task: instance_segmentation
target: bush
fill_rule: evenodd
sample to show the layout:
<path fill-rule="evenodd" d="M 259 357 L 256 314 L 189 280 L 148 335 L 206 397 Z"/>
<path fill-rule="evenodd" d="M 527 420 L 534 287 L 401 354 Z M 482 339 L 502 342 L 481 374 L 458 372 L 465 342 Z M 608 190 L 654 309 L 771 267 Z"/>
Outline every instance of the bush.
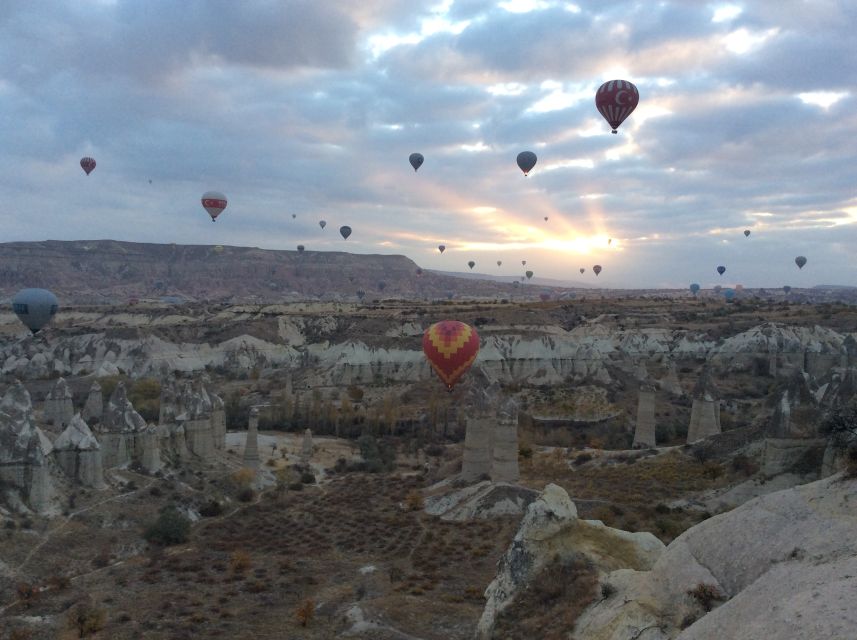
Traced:
<path fill-rule="evenodd" d="M 758 465 L 755 464 L 751 458 L 743 454 L 739 454 L 732 459 L 731 464 L 733 471 L 743 474 L 748 477 L 754 475 L 759 469 Z"/>
<path fill-rule="evenodd" d="M 250 555 L 245 551 L 241 550 L 237 550 L 231 555 L 230 562 L 230 568 L 235 573 L 245 573 L 252 565 L 252 561 Z"/>
<path fill-rule="evenodd" d="M 846 456 L 846 461 L 845 476 L 848 478 L 857 478 L 857 446 L 852 445 L 848 450 Z"/>
<path fill-rule="evenodd" d="M 606 599 L 610 597 L 615 594 L 617 590 L 615 586 L 608 582 L 601 583 L 601 592 L 602 598 Z"/>
<path fill-rule="evenodd" d="M 716 585 L 704 583 L 698 583 L 694 588 L 687 591 L 687 594 L 699 603 L 706 612 L 710 612 L 715 602 L 726 600 Z"/>
<path fill-rule="evenodd" d="M 149 543 L 164 546 L 183 543 L 188 540 L 190 529 L 190 521 L 180 513 L 174 507 L 170 506 L 163 509 L 158 518 L 153 524 L 148 527 L 144 533 L 144 537 Z"/>
<path fill-rule="evenodd" d="M 357 442 L 360 449 L 361 456 L 365 462 L 365 470 L 371 473 L 387 472 L 392 471 L 395 467 L 395 451 L 392 445 L 385 440 L 378 440 L 370 435 L 364 435 L 359 438 Z"/>
<path fill-rule="evenodd" d="M 406 508 L 410 511 L 421 511 L 424 506 L 424 499 L 422 493 L 418 490 L 412 490 L 406 495 L 405 502 Z"/>
<path fill-rule="evenodd" d="M 581 453 L 574 458 L 573 465 L 578 466 L 590 461 L 594 458 L 590 453 Z"/>
<path fill-rule="evenodd" d="M 301 473 L 300 479 L 301 483 L 306 484 L 313 484 L 317 481 L 313 473 L 309 471 L 305 471 Z"/>
<path fill-rule="evenodd" d="M 315 610 L 315 603 L 310 599 L 304 599 L 299 606 L 295 614 L 297 620 L 302 627 L 306 627 L 313 618 Z"/>
<path fill-rule="evenodd" d="M 256 494 L 254 490 L 249 487 L 245 487 L 239 491 L 237 495 L 237 499 L 241 502 L 247 503 L 252 502 L 255 498 Z"/>
<path fill-rule="evenodd" d="M 92 605 L 88 604 L 78 604 L 68 615 L 68 624 L 69 628 L 77 632 L 79 638 L 83 638 L 96 633 L 104 628 L 106 620 L 106 613 Z"/>
<path fill-rule="evenodd" d="M 199 511 L 202 517 L 215 517 L 221 515 L 223 511 L 222 505 L 217 500 L 211 500 L 202 506 Z"/>
<path fill-rule="evenodd" d="M 519 446 L 519 455 L 521 458 L 528 459 L 532 458 L 533 454 L 533 451 L 531 447 L 525 445 Z"/>

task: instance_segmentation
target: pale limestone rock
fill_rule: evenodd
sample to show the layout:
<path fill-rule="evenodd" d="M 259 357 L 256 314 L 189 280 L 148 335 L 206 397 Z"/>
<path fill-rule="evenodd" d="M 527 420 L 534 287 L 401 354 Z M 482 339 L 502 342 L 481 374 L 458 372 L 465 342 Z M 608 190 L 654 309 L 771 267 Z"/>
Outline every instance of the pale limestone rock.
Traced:
<path fill-rule="evenodd" d="M 154 474 L 162 468 L 160 456 L 160 446 L 159 427 L 152 425 L 146 428 L 142 436 L 142 451 L 140 465 L 148 474 Z"/>
<path fill-rule="evenodd" d="M 102 391 L 100 384 L 95 380 L 90 387 L 89 391 L 82 413 L 82 417 L 85 421 L 89 421 L 93 419 L 100 421 L 102 417 L 104 405 Z"/>
<path fill-rule="evenodd" d="M 468 482 L 473 482 L 490 477 L 492 460 L 494 425 L 494 419 L 487 415 L 467 417 L 466 426 L 461 477 Z"/>
<path fill-rule="evenodd" d="M 518 405 L 512 398 L 508 398 L 498 406 L 497 415 L 497 423 L 493 434 L 492 445 L 493 452 L 491 463 L 490 474 L 492 482 L 514 483 L 519 480 L 519 474 L 518 457 L 519 453 L 518 434 Z"/>
<path fill-rule="evenodd" d="M 443 520 L 462 522 L 475 519 L 488 519 L 513 515 L 523 515 L 529 504 L 540 495 L 537 491 L 513 484 L 484 481 L 458 490 L 432 495 L 425 498 L 425 509 L 427 513 L 438 516 Z"/>
<path fill-rule="evenodd" d="M 258 470 L 260 466 L 260 458 L 258 448 L 258 432 L 259 410 L 257 407 L 252 407 L 250 413 L 244 452 L 244 467 Z"/>
<path fill-rule="evenodd" d="M 647 448 L 656 446 L 655 403 L 655 394 L 653 390 L 641 389 L 638 396 L 637 420 L 633 442 L 633 448 Z"/>
<path fill-rule="evenodd" d="M 675 362 L 670 360 L 668 364 L 667 375 L 659 381 L 660 388 L 674 396 L 680 396 L 684 395 L 684 391 L 679 380 Z"/>
<path fill-rule="evenodd" d="M 301 456 L 302 461 L 307 462 L 311 459 L 314 447 L 311 429 L 307 428 L 304 433 L 302 441 Z"/>
<path fill-rule="evenodd" d="M 134 408 L 132 404 L 128 399 L 124 383 L 120 381 L 112 393 L 103 413 L 101 421 L 96 427 L 101 446 L 103 467 L 108 468 L 124 465 L 139 458 L 138 445 L 138 436 L 146 427 L 146 422 Z"/>
<path fill-rule="evenodd" d="M 70 423 L 74 413 L 73 398 L 72 393 L 65 380 L 61 376 L 45 397 L 44 412 L 44 418 L 47 423 L 56 426 L 64 427 Z"/>
<path fill-rule="evenodd" d="M 96 438 L 79 413 L 74 415 L 66 428 L 53 443 L 54 456 L 59 466 L 69 478 L 85 486 L 100 488 L 104 487 L 102 459 L 101 448 Z"/>

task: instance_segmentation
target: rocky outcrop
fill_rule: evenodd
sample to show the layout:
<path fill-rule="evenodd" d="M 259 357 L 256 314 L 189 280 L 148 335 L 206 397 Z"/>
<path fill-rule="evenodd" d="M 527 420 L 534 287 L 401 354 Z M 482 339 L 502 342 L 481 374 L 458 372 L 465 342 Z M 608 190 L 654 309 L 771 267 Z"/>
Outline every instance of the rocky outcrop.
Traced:
<path fill-rule="evenodd" d="M 812 640 L 850 638 L 857 627 L 857 542 L 852 534 L 857 528 L 857 514 L 852 507 L 857 497 L 857 481 L 836 477 L 758 497 L 730 512 L 705 521 L 685 532 L 669 545 L 649 571 L 614 571 L 605 577 L 617 593 L 590 606 L 579 619 L 573 634 L 579 640 L 630 640 L 634 638 L 675 638 L 681 640 L 788 638 Z M 707 584 L 713 593 L 721 595 L 709 613 L 688 592 Z"/>
<path fill-rule="evenodd" d="M 244 460 L 244 467 L 256 470 L 260 468 L 260 459 L 258 447 L 258 432 L 259 410 L 257 407 L 253 407 L 250 412 L 247 434 L 245 444 L 243 462 Z"/>
<path fill-rule="evenodd" d="M 307 428 L 304 433 L 302 440 L 300 459 L 305 463 L 309 462 L 312 456 L 314 447 L 311 429 Z"/>
<path fill-rule="evenodd" d="M 102 417 L 104 404 L 103 401 L 102 388 L 98 382 L 94 381 L 90 387 L 82 412 L 82 418 L 86 421 L 100 421 Z"/>
<path fill-rule="evenodd" d="M 85 486 L 100 488 L 105 486 L 103 475 L 102 457 L 100 444 L 80 414 L 75 414 L 64 431 L 57 438 L 53 444 L 53 452 L 58 465 L 69 478 Z"/>
<path fill-rule="evenodd" d="M 425 498 L 425 509 L 427 513 L 437 516 L 444 520 L 461 522 L 476 519 L 486 519 L 514 515 L 523 515 L 529 504 L 539 495 L 537 491 L 509 483 L 497 483 L 486 480 L 461 489 L 434 494 Z"/>
<path fill-rule="evenodd" d="M 0 480 L 18 491 L 29 507 L 35 511 L 42 512 L 48 510 L 54 491 L 49 469 L 49 457 L 53 448 L 51 443 L 44 433 L 34 423 L 32 405 L 30 395 L 20 382 L 16 381 L 9 389 L 0 402 Z"/>
<path fill-rule="evenodd" d="M 64 379 L 60 377 L 45 398 L 44 408 L 43 412 L 45 421 L 49 424 L 60 427 L 64 427 L 70 423 L 74 414 L 73 397 L 70 389 Z"/>
<path fill-rule="evenodd" d="M 656 446 L 655 403 L 655 392 L 649 389 L 641 389 L 638 396 L 637 418 L 632 448 L 647 448 Z"/>
<path fill-rule="evenodd" d="M 721 433 L 719 391 L 714 383 L 711 368 L 705 366 L 694 389 L 690 420 L 687 437 L 687 444 Z"/>
<path fill-rule="evenodd" d="M 95 427 L 101 446 L 103 467 L 108 468 L 124 465 L 139 460 L 140 444 L 138 438 L 146 427 L 146 422 L 134 408 L 127 395 L 124 383 L 120 381 L 116 386 L 104 410 L 101 422 Z"/>
<path fill-rule="evenodd" d="M 576 507 L 563 488 L 550 484 L 529 506 L 511 545 L 498 564 L 498 574 L 485 591 L 486 604 L 477 627 L 477 638 L 489 639 L 496 617 L 549 561 L 556 557 L 563 559 L 582 554 L 589 558 L 602 573 L 621 568 L 639 570 L 650 569 L 663 551 L 664 545 L 650 533 L 630 533 L 607 527 L 600 522 L 578 519 Z"/>
<path fill-rule="evenodd" d="M 492 456 L 490 472 L 492 482 L 515 483 L 519 480 L 519 473 L 518 458 L 519 454 L 518 433 L 518 405 L 513 398 L 506 398 L 498 407 L 496 417 L 497 421 L 492 441 Z"/>

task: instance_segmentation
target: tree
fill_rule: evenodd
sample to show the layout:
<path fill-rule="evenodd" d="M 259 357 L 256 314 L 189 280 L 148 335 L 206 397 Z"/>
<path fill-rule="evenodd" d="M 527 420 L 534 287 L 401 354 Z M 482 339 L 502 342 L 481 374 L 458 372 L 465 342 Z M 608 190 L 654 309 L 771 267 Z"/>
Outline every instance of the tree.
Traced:
<path fill-rule="evenodd" d="M 295 614 L 298 622 L 300 623 L 302 627 L 306 627 L 313 617 L 315 609 L 315 603 L 310 599 L 305 599 L 300 604 Z"/>
<path fill-rule="evenodd" d="M 833 445 L 837 450 L 842 451 L 857 446 L 857 403 L 852 402 L 844 406 L 835 407 L 823 422 L 820 429 L 821 433 L 830 437 Z"/>
<path fill-rule="evenodd" d="M 144 537 L 149 543 L 165 546 L 182 543 L 188 540 L 190 529 L 190 521 L 185 517 L 173 506 L 167 506 L 161 512 L 158 518 L 153 524 L 148 527 L 144 533 Z"/>

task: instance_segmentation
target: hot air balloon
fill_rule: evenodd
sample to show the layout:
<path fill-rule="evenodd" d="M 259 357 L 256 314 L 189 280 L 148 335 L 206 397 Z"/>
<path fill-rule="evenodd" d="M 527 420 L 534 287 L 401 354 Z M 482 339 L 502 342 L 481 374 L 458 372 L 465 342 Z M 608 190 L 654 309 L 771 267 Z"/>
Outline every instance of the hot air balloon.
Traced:
<path fill-rule="evenodd" d="M 213 250 L 214 250 L 215 253 L 221 253 L 225 250 L 224 249 L 222 245 L 216 245 Z"/>
<path fill-rule="evenodd" d="M 522 260 L 521 262 L 522 266 L 525 266 L 527 261 L 526 260 Z"/>
<path fill-rule="evenodd" d="M 600 273 L 602 269 L 601 265 L 594 265 L 592 268 L 596 276 L 598 276 Z"/>
<path fill-rule="evenodd" d="M 409 157 L 409 161 L 415 172 L 420 168 L 424 161 L 423 155 L 419 153 L 411 153 Z"/>
<path fill-rule="evenodd" d="M 362 301 L 367 293 L 364 290 L 360 289 L 356 291 L 356 294 L 359 300 Z"/>
<path fill-rule="evenodd" d="M 454 292 L 452 291 L 447 291 L 446 294 L 447 299 L 450 300 L 454 297 Z"/>
<path fill-rule="evenodd" d="M 786 295 L 790 294 L 792 288 L 788 285 L 784 285 L 786 286 L 783 286 L 783 290 Z"/>
<path fill-rule="evenodd" d="M 476 263 L 472 260 L 467 263 L 470 269 L 472 270 Z"/>
<path fill-rule="evenodd" d="M 743 233 L 744 233 L 745 237 L 749 237 L 751 233 L 752 232 L 748 229 L 745 229 Z"/>
<path fill-rule="evenodd" d="M 517 288 L 518 287 L 520 286 L 520 282 L 516 280 L 512 282 L 513 287 Z"/>
<path fill-rule="evenodd" d="M 580 268 L 579 270 L 580 274 L 583 274 L 585 272 L 585 268 Z"/>
<path fill-rule="evenodd" d="M 526 177 L 530 171 L 531 171 L 537 162 L 537 158 L 536 154 L 530 151 L 523 151 L 517 155 L 517 163 L 519 167 L 523 172 Z"/>
<path fill-rule="evenodd" d="M 529 270 L 525 272 L 525 275 L 528 280 L 532 278 L 533 276 L 533 272 Z"/>
<path fill-rule="evenodd" d="M 86 175 L 89 175 L 93 171 L 96 166 L 96 162 L 93 158 L 89 157 L 83 157 L 80 161 L 81 168 L 85 171 Z"/>
<path fill-rule="evenodd" d="M 350 235 L 351 235 L 352 231 L 351 227 L 346 225 L 347 226 L 344 226 L 340 227 L 340 233 L 343 238 L 347 240 Z"/>
<path fill-rule="evenodd" d="M 539 295 L 540 299 L 542 302 L 546 302 L 550 300 L 551 298 L 551 293 L 549 292 L 541 292 Z"/>
<path fill-rule="evenodd" d="M 700 285 L 696 283 L 692 283 L 689 288 L 693 295 L 696 296 L 700 289 Z"/>
<path fill-rule="evenodd" d="M 544 219 L 546 221 L 550 220 L 549 219 L 548 216 L 545 216 Z"/>
<path fill-rule="evenodd" d="M 442 244 L 438 246 L 438 249 L 441 254 L 445 251 L 446 247 Z"/>
<path fill-rule="evenodd" d="M 612 238 L 609 238 L 608 241 L 608 245 L 612 245 Z"/>
<path fill-rule="evenodd" d="M 55 295 L 46 289 L 36 288 L 28 288 L 18 291 L 12 301 L 12 309 L 21 321 L 35 334 L 48 323 L 58 310 L 58 301 Z"/>
<path fill-rule="evenodd" d="M 715 293 L 719 293 L 718 294 L 722 291 L 722 289 L 721 285 L 716 285 L 713 289 Z"/>
<path fill-rule="evenodd" d="M 386 283 L 383 281 L 379 281 L 377 286 L 378 286 L 379 291 L 384 291 L 384 290 L 386 287 Z"/>
<path fill-rule="evenodd" d="M 725 272 L 726 270 L 725 266 L 724 266 L 721 265 L 716 268 L 717 273 L 722 276 Z"/>
<path fill-rule="evenodd" d="M 430 326 L 423 335 L 423 350 L 429 362 L 448 390 L 452 391 L 455 384 L 468 370 L 476 358 L 479 350 L 479 338 L 475 329 L 467 324 L 453 320 L 444 320 Z"/>
<path fill-rule="evenodd" d="M 735 295 L 735 290 L 730 288 L 727 288 L 722 291 L 724 298 L 728 301 L 726 302 L 730 302 L 734 299 Z"/>
<path fill-rule="evenodd" d="M 320 220 L 319 223 L 319 225 L 323 230 L 326 226 L 327 222 L 324 220 Z"/>
<path fill-rule="evenodd" d="M 301 245 L 297 245 L 297 248 L 298 252 L 304 252 L 305 248 L 304 245 L 300 244 Z"/>
<path fill-rule="evenodd" d="M 201 202 L 203 207 L 209 214 L 213 222 L 215 222 L 217 218 L 227 206 L 227 200 L 225 195 L 219 192 L 213 191 L 208 191 L 202 195 Z"/>
<path fill-rule="evenodd" d="M 807 258 L 803 256 L 797 256 L 794 261 L 797 266 L 802 270 L 803 266 L 807 263 Z"/>
<path fill-rule="evenodd" d="M 292 214 L 292 218 L 294 219 L 296 218 L 296 214 Z"/>
<path fill-rule="evenodd" d="M 622 80 L 613 80 L 603 83 L 596 93 L 595 103 L 598 110 L 612 128 L 612 133 L 616 134 L 619 126 L 635 109 L 639 101 L 639 93 L 635 85 L 628 81 Z"/>
<path fill-rule="evenodd" d="M 502 264 L 502 261 L 500 260 L 497 261 L 497 265 L 499 268 Z"/>
<path fill-rule="evenodd" d="M 744 286 L 741 284 L 736 284 L 735 287 L 734 286 L 736 292 L 740 292 L 744 290 Z"/>

